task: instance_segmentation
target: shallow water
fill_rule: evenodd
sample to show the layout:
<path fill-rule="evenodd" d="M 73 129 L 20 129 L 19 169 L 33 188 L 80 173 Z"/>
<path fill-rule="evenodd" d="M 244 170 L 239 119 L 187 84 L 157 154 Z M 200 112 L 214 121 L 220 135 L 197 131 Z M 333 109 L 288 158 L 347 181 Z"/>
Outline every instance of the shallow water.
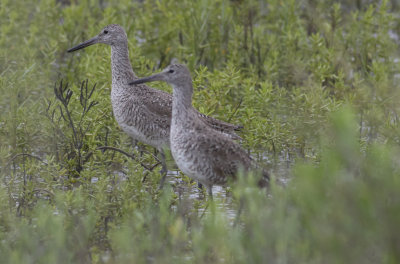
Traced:
<path fill-rule="evenodd" d="M 191 213 L 195 213 L 201 216 L 208 215 L 211 210 L 207 207 L 207 203 L 208 196 L 206 191 L 199 189 L 196 183 L 189 184 L 182 178 L 179 170 L 176 168 L 168 171 L 166 183 L 172 187 L 178 198 L 178 205 L 173 209 L 178 210 L 183 210 Z M 268 155 L 264 155 L 261 162 L 268 165 L 269 170 L 277 184 L 284 186 L 288 184 L 291 177 L 290 172 L 294 162 L 290 158 L 288 155 L 282 155 L 277 158 L 271 159 Z M 228 217 L 229 222 L 234 223 L 236 219 L 238 206 L 234 200 L 230 191 L 230 187 L 213 186 L 213 199 L 216 209 Z M 17 208 L 19 205 L 19 201 L 24 182 L 23 169 L 16 164 L 10 165 L 9 170 L 6 174 L 1 184 L 9 189 L 11 197 Z M 120 171 L 115 171 L 114 174 L 117 184 L 113 188 L 120 188 L 119 184 L 127 180 L 127 175 Z M 50 199 L 46 193 L 36 192 L 35 197 L 43 199 Z M 97 184 L 100 177 L 91 177 L 91 184 Z M 27 181 L 32 180 L 39 182 L 43 180 L 37 175 Z"/>
<path fill-rule="evenodd" d="M 196 184 L 189 185 L 183 181 L 179 174 L 179 170 L 170 170 L 167 174 L 167 182 L 173 187 L 175 192 L 178 196 L 179 202 L 193 204 L 199 200 L 205 202 L 208 198 L 208 196 L 204 190 L 200 190 Z M 213 200 L 218 210 L 222 212 L 227 216 L 230 223 L 234 225 L 237 215 L 237 204 L 236 207 L 230 191 L 230 187 L 213 186 Z M 269 170 L 277 184 L 285 186 L 290 182 L 291 177 L 290 172 L 294 162 L 283 156 L 273 162 L 274 166 Z M 201 207 L 196 210 L 199 215 L 207 215 L 210 211 L 207 207 L 205 208 Z M 265 158 L 269 161 L 268 157 Z"/>

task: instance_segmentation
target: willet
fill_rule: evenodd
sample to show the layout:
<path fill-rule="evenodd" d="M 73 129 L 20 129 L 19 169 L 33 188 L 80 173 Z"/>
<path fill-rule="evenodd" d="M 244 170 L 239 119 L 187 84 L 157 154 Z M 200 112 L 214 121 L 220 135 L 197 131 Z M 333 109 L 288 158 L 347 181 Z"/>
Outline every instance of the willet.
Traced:
<path fill-rule="evenodd" d="M 129 58 L 127 35 L 122 27 L 114 23 L 103 28 L 98 35 L 68 50 L 70 52 L 79 50 L 97 43 L 103 43 L 111 46 L 111 58 L 112 80 L 111 101 L 114 115 L 118 123 L 122 130 L 134 139 L 154 147 L 160 151 L 163 159 L 163 167 L 161 173 L 164 174 L 160 183 L 161 187 L 164 182 L 167 170 L 164 158 L 164 147 L 169 147 L 169 143 L 172 105 L 172 97 L 169 93 L 142 85 L 130 86 L 127 82 L 137 79 L 133 71 Z M 240 130 L 241 126 L 233 125 L 213 118 L 200 113 L 196 111 L 195 115 L 206 123 L 211 128 L 222 132 L 235 138 L 238 138 L 234 131 Z"/>
<path fill-rule="evenodd" d="M 172 117 L 170 137 L 171 152 L 178 166 L 185 174 L 206 186 L 211 197 L 212 197 L 212 185 L 225 185 L 230 179 L 234 179 L 239 170 L 243 169 L 244 173 L 256 168 L 251 158 L 241 146 L 225 135 L 212 129 L 204 123 L 192 106 L 192 98 L 193 90 L 190 72 L 185 65 L 176 64 L 169 66 L 159 73 L 148 77 L 135 80 L 129 83 L 135 85 L 153 81 L 164 81 L 170 84 L 173 88 L 173 96 Z M 269 174 L 264 170 L 262 177 L 258 184 L 264 186 L 268 185 L 269 179 Z"/>

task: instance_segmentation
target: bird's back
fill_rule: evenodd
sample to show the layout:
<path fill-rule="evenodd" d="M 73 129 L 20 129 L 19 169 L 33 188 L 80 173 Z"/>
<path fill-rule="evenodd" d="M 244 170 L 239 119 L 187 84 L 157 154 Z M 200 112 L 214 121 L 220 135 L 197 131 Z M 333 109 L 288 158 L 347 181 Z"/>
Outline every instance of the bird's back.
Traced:
<path fill-rule="evenodd" d="M 119 125 L 127 134 L 136 139 L 157 148 L 161 146 L 169 146 L 170 127 L 172 114 L 172 95 L 166 92 L 152 88 L 144 84 L 136 85 L 128 85 L 120 84 L 117 86 L 113 85 L 111 96 L 112 105 L 115 117 Z M 204 122 L 204 125 L 212 129 L 226 134 L 232 138 L 239 138 L 235 132 L 241 128 L 241 126 L 233 125 L 216 119 L 198 112 L 197 110 L 193 110 L 195 115 Z"/>
<path fill-rule="evenodd" d="M 225 185 L 229 180 L 234 178 L 238 170 L 242 167 L 247 171 L 251 166 L 251 159 L 243 149 L 228 136 L 205 125 L 203 121 L 197 116 L 197 112 L 193 109 L 191 109 L 190 117 L 185 118 L 185 120 L 177 120 L 173 123 L 171 131 L 171 151 L 177 164 L 182 171 L 189 176 L 201 182 L 207 186 L 211 186 L 215 184 L 220 185 Z"/>

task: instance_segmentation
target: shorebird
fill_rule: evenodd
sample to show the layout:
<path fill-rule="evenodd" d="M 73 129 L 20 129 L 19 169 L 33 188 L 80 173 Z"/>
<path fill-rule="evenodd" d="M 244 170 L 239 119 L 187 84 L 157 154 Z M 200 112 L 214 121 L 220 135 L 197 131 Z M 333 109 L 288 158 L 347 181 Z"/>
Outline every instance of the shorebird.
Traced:
<path fill-rule="evenodd" d="M 169 66 L 159 73 L 152 76 L 134 80 L 130 84 L 135 85 L 155 81 L 164 81 L 170 84 L 173 88 L 173 96 L 172 117 L 170 137 L 171 151 L 173 157 L 176 163 L 183 173 L 192 178 L 198 181 L 207 187 L 210 197 L 212 197 L 212 185 L 225 185 L 231 179 L 235 179 L 237 172 L 242 169 L 245 173 L 256 168 L 255 164 L 251 158 L 242 147 L 226 135 L 207 126 L 204 122 L 198 115 L 192 104 L 193 87 L 190 72 L 186 66 L 178 64 L 174 64 Z M 262 187 L 267 185 L 269 181 L 269 174 L 264 170 L 262 177 L 258 183 Z"/>
<path fill-rule="evenodd" d="M 146 85 L 136 85 L 132 86 L 127 83 L 138 78 L 133 71 L 129 58 L 128 43 L 127 36 L 123 28 L 115 23 L 104 27 L 98 35 L 69 49 L 68 52 L 73 52 L 98 43 L 106 44 L 111 46 L 111 60 L 112 78 L 111 101 L 114 115 L 117 122 L 124 132 L 134 139 L 154 147 L 161 153 L 162 161 L 162 169 L 160 172 L 163 176 L 160 183 L 161 188 L 166 178 L 167 169 L 165 163 L 164 148 L 169 147 L 169 143 L 172 106 L 172 97 L 169 93 L 149 87 Z M 195 114 L 197 118 L 205 122 L 210 129 L 220 131 L 235 138 L 239 138 L 234 132 L 240 130 L 241 126 L 230 124 L 205 115 L 196 111 Z"/>

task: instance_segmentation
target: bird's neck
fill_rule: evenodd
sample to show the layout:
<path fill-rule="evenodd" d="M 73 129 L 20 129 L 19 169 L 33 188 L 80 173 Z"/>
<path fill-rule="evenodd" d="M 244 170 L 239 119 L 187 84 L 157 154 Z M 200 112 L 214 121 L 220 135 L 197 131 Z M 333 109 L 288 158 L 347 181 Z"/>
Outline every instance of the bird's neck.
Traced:
<path fill-rule="evenodd" d="M 192 116 L 192 97 L 193 91 L 192 84 L 187 83 L 188 87 L 181 89 L 175 86 L 173 86 L 173 104 L 172 115 L 173 123 L 181 125 L 185 124 L 184 120 L 192 119 L 191 114 Z"/>
<path fill-rule="evenodd" d="M 112 81 L 113 87 L 119 87 L 126 84 L 131 81 L 137 78 L 133 71 L 129 58 L 128 43 L 126 42 L 124 43 L 120 43 L 116 45 L 111 46 L 111 59 L 112 77 Z"/>

